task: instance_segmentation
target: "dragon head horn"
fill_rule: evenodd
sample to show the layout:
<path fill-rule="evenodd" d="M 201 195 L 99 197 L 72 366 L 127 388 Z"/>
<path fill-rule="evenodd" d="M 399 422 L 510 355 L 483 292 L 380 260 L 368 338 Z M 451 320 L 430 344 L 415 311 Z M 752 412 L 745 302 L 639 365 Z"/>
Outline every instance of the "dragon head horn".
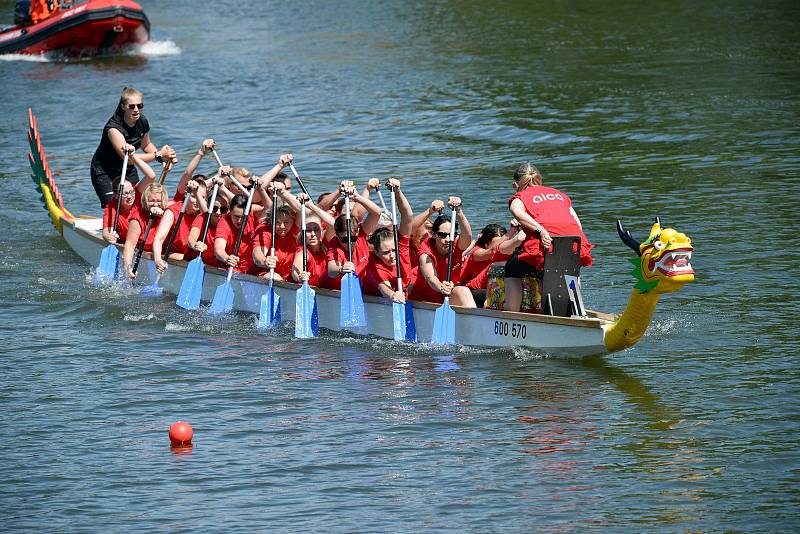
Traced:
<path fill-rule="evenodd" d="M 631 234 L 629 230 L 625 230 L 620 220 L 617 220 L 617 231 L 622 241 L 633 250 L 640 256 L 641 256 L 640 246 L 642 244 L 636 240 Z"/>

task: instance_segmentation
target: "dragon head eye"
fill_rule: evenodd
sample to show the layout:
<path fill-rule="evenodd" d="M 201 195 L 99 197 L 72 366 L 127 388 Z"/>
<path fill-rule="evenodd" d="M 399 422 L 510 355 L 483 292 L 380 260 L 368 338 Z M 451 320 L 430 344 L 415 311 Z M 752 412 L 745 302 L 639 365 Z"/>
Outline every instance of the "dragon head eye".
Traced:
<path fill-rule="evenodd" d="M 662 250 L 665 248 L 665 244 L 660 240 L 656 240 L 653 242 L 653 246 L 658 250 Z"/>

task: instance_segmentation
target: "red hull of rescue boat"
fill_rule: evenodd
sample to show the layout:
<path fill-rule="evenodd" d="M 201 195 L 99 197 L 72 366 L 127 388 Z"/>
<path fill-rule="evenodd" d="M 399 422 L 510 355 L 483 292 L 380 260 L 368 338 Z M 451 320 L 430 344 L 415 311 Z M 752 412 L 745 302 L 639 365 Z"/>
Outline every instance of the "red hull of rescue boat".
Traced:
<path fill-rule="evenodd" d="M 91 0 L 87 2 L 59 12 L 54 15 L 35 24 L 13 27 L 0 32 L 0 54 L 16 53 L 23 54 L 37 54 L 53 52 L 66 55 L 101 55 L 126 46 L 145 43 L 149 40 L 150 30 L 149 20 L 138 3 L 127 0 Z"/>

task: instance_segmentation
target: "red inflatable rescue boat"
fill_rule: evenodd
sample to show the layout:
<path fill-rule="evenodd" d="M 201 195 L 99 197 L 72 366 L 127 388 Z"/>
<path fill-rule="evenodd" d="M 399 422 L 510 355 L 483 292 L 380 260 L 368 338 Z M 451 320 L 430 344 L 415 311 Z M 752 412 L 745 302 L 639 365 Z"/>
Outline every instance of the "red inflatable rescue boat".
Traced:
<path fill-rule="evenodd" d="M 33 0 L 17 2 L 15 21 L 17 25 L 0 31 L 0 53 L 39 54 L 52 52 L 65 55 L 104 55 L 130 45 L 143 44 L 149 40 L 150 32 L 149 20 L 138 3 L 128 0 L 92 0 L 82 3 L 58 1 Z"/>

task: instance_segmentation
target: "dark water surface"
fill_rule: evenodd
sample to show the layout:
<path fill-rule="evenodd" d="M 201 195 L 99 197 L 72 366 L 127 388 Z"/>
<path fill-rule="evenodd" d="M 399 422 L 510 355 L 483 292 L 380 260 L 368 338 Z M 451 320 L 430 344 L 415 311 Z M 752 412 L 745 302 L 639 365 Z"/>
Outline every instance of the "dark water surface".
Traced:
<path fill-rule="evenodd" d="M 800 7 L 796 2 L 615 3 L 423 1 L 415 2 L 143 2 L 153 26 L 153 43 L 132 57 L 70 62 L 0 60 L 0 228 L 0 529 L 26 531 L 279 530 L 312 531 L 792 531 L 800 529 L 798 439 L 798 244 L 796 221 L 800 184 Z M 205 136 L 216 138 L 222 159 L 264 172 L 282 151 L 291 151 L 312 192 L 321 192 L 343 177 L 401 176 L 417 210 L 434 198 L 458 192 L 475 227 L 508 220 L 505 204 L 515 164 L 530 158 L 543 170 L 546 182 L 571 194 L 595 250 L 596 265 L 582 272 L 590 307 L 620 312 L 632 287 L 628 250 L 615 235 L 614 221 L 620 217 L 636 236 L 644 238 L 655 215 L 694 239 L 697 281 L 662 300 L 647 336 L 633 349 L 601 359 L 563 360 L 525 351 L 464 349 L 448 354 L 381 341 L 330 337 L 296 342 L 289 330 L 259 336 L 247 314 L 216 321 L 178 310 L 171 299 L 150 300 L 92 287 L 85 265 L 54 232 L 32 188 L 26 158 L 26 107 L 34 107 L 51 167 L 72 213 L 99 214 L 88 176 L 89 161 L 124 84 L 142 89 L 155 142 L 173 144 L 185 162 Z M 195 446 L 189 454 L 171 453 L 167 438 L 168 424 L 183 419 L 195 426 Z M 13 2 L 0 2 L 9 21 Z"/>

